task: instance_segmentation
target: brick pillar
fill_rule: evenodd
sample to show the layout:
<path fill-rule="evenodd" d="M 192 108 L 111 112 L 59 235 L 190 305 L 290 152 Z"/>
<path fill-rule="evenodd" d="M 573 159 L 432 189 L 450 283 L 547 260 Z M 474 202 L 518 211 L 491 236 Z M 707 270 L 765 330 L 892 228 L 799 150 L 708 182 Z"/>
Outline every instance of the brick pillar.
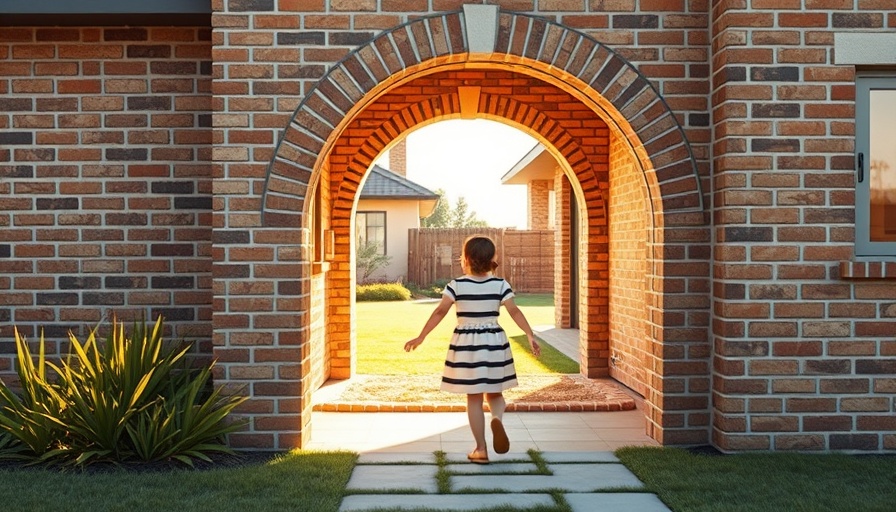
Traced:
<path fill-rule="evenodd" d="M 859 289 L 837 276 L 836 264 L 852 257 L 854 214 L 852 67 L 833 65 L 833 30 L 881 30 L 884 22 L 880 13 L 840 13 L 823 6 L 798 10 L 774 7 L 751 9 L 742 2 L 720 2 L 713 9 L 713 103 L 713 213 L 715 234 L 712 332 L 714 349 L 713 442 L 723 450 L 774 449 L 814 450 L 829 449 L 876 449 L 882 443 L 879 434 L 853 433 L 861 427 L 861 414 L 870 413 L 856 402 L 874 403 L 880 397 L 853 357 L 863 337 L 854 323 Z M 867 296 L 883 300 L 884 285 Z"/>
<path fill-rule="evenodd" d="M 746 301 L 749 280 L 774 278 L 769 264 L 749 265 L 748 254 L 754 244 L 773 241 L 773 227 L 750 226 L 746 209 L 771 206 L 771 191 L 748 191 L 748 171 L 773 168 L 773 159 L 768 155 L 745 154 L 747 140 L 743 135 L 758 135 L 771 129 L 770 119 L 757 120 L 751 130 L 734 132 L 730 127 L 745 122 L 747 92 L 743 83 L 747 79 L 748 67 L 741 62 L 727 63 L 723 57 L 736 55 L 745 50 L 747 33 L 745 29 L 746 19 L 740 23 L 734 22 L 744 16 L 750 20 L 774 23 L 774 15 L 770 13 L 751 14 L 723 2 L 713 8 L 714 37 L 719 43 L 712 46 L 715 51 L 711 62 L 724 62 L 713 72 L 717 86 L 714 93 L 724 99 L 714 108 L 732 113 L 715 123 L 714 192 L 720 197 L 714 201 L 716 240 L 714 259 L 715 276 L 713 291 L 715 305 L 712 332 L 715 348 L 714 369 L 716 376 L 713 399 L 714 412 L 713 442 L 722 449 L 767 449 L 771 447 L 768 434 L 750 435 L 746 413 L 753 395 L 765 395 L 769 386 L 769 378 L 747 378 L 747 358 L 770 356 L 770 343 L 765 339 L 749 339 L 746 330 L 748 320 L 769 320 L 771 305 L 766 301 Z M 754 91 L 764 102 L 772 99 L 771 87 L 756 85 Z M 780 398 L 767 398 L 766 410 L 781 411 L 783 406 Z M 757 108 L 783 110 L 787 106 L 756 102 Z"/>
<path fill-rule="evenodd" d="M 555 246 L 556 244 L 554 269 L 555 277 L 554 296 L 555 304 L 555 323 L 558 328 L 570 328 L 573 323 L 570 314 L 570 302 L 579 298 L 571 296 L 569 275 L 570 261 L 570 200 L 572 191 L 569 181 L 563 173 L 556 173 L 554 188 L 556 192 L 555 227 Z"/>
<path fill-rule="evenodd" d="M 544 230 L 549 228 L 550 202 L 550 192 L 554 186 L 552 180 L 533 180 L 528 183 L 528 228 L 531 230 Z"/>

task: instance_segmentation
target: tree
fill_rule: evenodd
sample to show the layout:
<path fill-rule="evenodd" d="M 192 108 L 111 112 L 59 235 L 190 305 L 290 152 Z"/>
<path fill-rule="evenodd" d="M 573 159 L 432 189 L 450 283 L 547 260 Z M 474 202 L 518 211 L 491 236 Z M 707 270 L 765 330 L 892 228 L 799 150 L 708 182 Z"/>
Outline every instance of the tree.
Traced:
<path fill-rule="evenodd" d="M 428 217 L 423 219 L 421 223 L 422 227 L 441 228 L 452 227 L 456 228 L 471 227 L 488 227 L 487 222 L 477 218 L 475 212 L 470 211 L 469 205 L 464 197 L 459 197 L 453 210 L 445 196 L 445 191 L 439 188 L 435 193 L 440 197 L 432 214 Z"/>
<path fill-rule="evenodd" d="M 469 211 L 469 206 L 464 197 L 460 196 L 458 199 L 455 208 L 452 212 L 452 226 L 457 228 L 470 227 L 487 227 L 487 223 L 484 221 L 476 218 L 475 212 Z"/>
<path fill-rule="evenodd" d="M 421 227 L 450 227 L 450 208 L 443 189 L 437 189 L 435 192 L 439 197 L 436 205 L 431 215 L 421 220 Z"/>

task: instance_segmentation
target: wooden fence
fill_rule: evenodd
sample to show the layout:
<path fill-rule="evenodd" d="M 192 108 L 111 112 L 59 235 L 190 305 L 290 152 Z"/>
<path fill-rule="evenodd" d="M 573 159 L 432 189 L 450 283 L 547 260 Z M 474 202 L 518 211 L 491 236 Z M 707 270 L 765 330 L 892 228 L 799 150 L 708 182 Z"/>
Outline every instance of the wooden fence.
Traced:
<path fill-rule="evenodd" d="M 552 293 L 554 286 L 554 232 L 550 230 L 522 230 L 498 228 L 421 228 L 409 230 L 408 257 L 408 281 L 424 286 L 439 280 L 450 280 L 462 274 L 459 260 L 464 240 L 472 235 L 479 234 L 490 237 L 496 244 L 499 267 L 495 274 L 508 280 L 516 292 Z"/>

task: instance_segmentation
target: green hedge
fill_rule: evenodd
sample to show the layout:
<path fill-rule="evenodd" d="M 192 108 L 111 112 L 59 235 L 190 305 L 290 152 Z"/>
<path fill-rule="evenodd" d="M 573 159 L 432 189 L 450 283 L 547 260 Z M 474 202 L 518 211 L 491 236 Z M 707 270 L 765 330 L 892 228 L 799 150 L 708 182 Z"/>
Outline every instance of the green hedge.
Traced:
<path fill-rule="evenodd" d="M 400 283 L 375 283 L 377 284 L 359 285 L 356 289 L 356 301 L 403 301 L 410 300 L 411 296 L 411 292 Z"/>
<path fill-rule="evenodd" d="M 426 286 L 420 286 L 413 283 L 409 283 L 408 286 L 414 296 L 422 296 L 432 298 L 440 298 L 445 287 L 450 280 L 438 280 Z"/>

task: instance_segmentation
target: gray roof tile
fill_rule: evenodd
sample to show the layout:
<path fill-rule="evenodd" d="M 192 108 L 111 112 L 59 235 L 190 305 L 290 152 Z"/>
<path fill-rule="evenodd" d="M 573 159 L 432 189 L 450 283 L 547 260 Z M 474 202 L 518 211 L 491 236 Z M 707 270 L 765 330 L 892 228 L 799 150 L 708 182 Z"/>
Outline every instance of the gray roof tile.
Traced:
<path fill-rule="evenodd" d="M 386 169 L 375 165 L 366 180 L 359 198 L 366 199 L 438 199 L 438 195 L 422 186 L 411 181 L 406 178 Z"/>

